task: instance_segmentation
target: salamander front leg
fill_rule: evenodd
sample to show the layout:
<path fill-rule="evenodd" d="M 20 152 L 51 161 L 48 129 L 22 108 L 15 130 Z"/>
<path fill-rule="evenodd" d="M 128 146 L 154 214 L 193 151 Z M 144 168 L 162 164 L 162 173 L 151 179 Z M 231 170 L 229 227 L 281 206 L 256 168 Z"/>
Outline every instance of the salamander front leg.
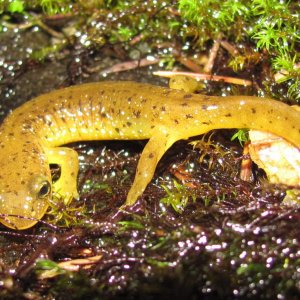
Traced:
<path fill-rule="evenodd" d="M 125 205 L 132 205 L 136 202 L 138 197 L 142 194 L 153 177 L 157 164 L 162 156 L 172 144 L 176 141 L 175 136 L 171 137 L 166 133 L 162 131 L 158 132 L 149 140 L 144 149 L 139 160 L 135 177 L 133 184 L 128 194 Z"/>
<path fill-rule="evenodd" d="M 70 148 L 64 147 L 53 148 L 47 149 L 46 154 L 50 165 L 51 164 L 58 164 L 61 169 L 61 176 L 57 181 L 53 183 L 54 188 L 54 192 L 57 193 L 63 197 L 65 204 L 67 204 L 74 198 L 80 198 L 77 189 L 77 178 L 79 165 L 78 160 L 78 156 L 77 152 Z"/>

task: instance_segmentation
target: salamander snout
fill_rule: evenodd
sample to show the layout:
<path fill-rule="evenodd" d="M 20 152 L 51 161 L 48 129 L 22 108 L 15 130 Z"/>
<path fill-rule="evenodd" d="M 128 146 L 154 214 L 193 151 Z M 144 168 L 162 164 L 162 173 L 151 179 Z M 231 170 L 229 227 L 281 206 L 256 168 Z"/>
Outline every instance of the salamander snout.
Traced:
<path fill-rule="evenodd" d="M 2 187 L 0 182 L 0 222 L 6 226 L 11 228 L 20 230 L 29 228 L 36 224 L 44 215 L 48 207 L 48 205 L 51 195 L 51 183 L 43 176 L 38 176 L 34 175 L 25 185 L 23 180 L 18 179 L 12 184 Z"/>

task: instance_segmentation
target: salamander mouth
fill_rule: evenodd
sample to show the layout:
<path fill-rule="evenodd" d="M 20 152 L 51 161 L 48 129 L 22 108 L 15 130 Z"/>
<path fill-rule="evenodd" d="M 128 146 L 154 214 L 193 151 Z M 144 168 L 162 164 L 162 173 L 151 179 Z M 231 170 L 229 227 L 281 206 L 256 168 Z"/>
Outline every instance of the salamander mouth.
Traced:
<path fill-rule="evenodd" d="M 26 218 L 27 217 L 8 215 L 3 214 L 1 215 L 0 216 L 1 217 L 0 221 L 3 225 L 9 228 L 17 230 L 24 230 L 29 228 L 33 226 L 39 221 L 38 219 Z"/>
<path fill-rule="evenodd" d="M 11 208 L 10 209 L 6 207 L 6 210 L 5 208 L 1 209 L 0 216 L 0 223 L 1 223 L 7 227 L 12 229 L 19 230 L 24 230 L 29 228 L 33 226 L 40 221 L 40 220 L 44 215 L 45 214 L 48 207 L 48 206 L 46 202 L 42 204 L 40 203 L 24 210 L 24 207 L 23 209 L 15 207 Z"/>

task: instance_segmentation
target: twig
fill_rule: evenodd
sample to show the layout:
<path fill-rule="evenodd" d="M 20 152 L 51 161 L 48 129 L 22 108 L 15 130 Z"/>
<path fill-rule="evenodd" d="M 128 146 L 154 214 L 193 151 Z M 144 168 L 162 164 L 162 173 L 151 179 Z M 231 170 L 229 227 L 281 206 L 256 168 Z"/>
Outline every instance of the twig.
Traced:
<path fill-rule="evenodd" d="M 222 47 L 226 50 L 233 56 L 234 56 L 239 54 L 239 52 L 236 47 L 235 47 L 228 42 L 228 41 L 223 40 L 221 41 L 220 42 L 221 47 Z"/>
<path fill-rule="evenodd" d="M 42 29 L 50 35 L 54 37 L 59 39 L 63 39 L 64 37 L 64 35 L 63 34 L 58 32 L 54 30 L 48 26 L 43 22 L 40 19 L 36 19 L 35 21 L 35 25 L 39 26 Z"/>
<path fill-rule="evenodd" d="M 219 81 L 234 84 L 246 86 L 251 86 L 252 82 L 249 80 L 231 77 L 226 76 L 222 76 L 207 74 L 196 73 L 176 71 L 157 71 L 152 73 L 155 74 L 153 75 L 170 78 L 174 76 L 180 75 L 187 76 L 194 78 L 197 80 L 207 80 L 219 82 Z"/>
<path fill-rule="evenodd" d="M 85 258 L 75 259 L 68 261 L 57 263 L 57 266 L 62 269 L 66 271 L 74 272 L 78 271 L 82 268 L 84 269 L 88 269 L 92 267 L 92 265 L 96 264 L 101 258 L 102 260 L 102 255 L 98 255 L 96 256 Z M 47 279 L 55 277 L 61 273 L 61 271 L 57 268 L 55 268 L 50 270 L 46 270 L 38 275 L 39 280 Z"/>
<path fill-rule="evenodd" d="M 221 34 L 219 34 L 217 39 L 215 40 L 212 48 L 210 52 L 208 60 L 205 66 L 204 67 L 204 72 L 207 73 L 211 73 L 213 68 L 214 64 L 218 51 L 220 47 L 220 44 Z"/>
<path fill-rule="evenodd" d="M 203 69 L 190 59 L 184 56 L 179 56 L 177 59 L 179 62 L 190 70 L 194 72 L 201 72 L 202 70 Z"/>
<path fill-rule="evenodd" d="M 154 64 L 157 64 L 160 60 L 154 57 L 150 59 L 149 58 L 145 58 L 138 60 L 129 61 L 116 64 L 113 66 L 109 68 L 105 69 L 100 72 L 101 75 L 120 72 L 138 68 Z M 95 66 L 97 67 L 87 68 L 87 71 L 92 73 L 97 72 L 101 70 L 102 66 Z"/>

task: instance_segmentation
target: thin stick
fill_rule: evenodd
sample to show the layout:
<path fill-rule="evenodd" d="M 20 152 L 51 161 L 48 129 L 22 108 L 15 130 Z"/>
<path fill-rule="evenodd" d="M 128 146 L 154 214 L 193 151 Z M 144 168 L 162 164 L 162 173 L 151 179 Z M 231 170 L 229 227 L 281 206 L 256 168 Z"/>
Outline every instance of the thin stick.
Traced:
<path fill-rule="evenodd" d="M 179 75 L 188 76 L 196 79 L 197 80 L 206 80 L 220 82 L 218 81 L 223 82 L 240 85 L 247 86 L 251 86 L 252 82 L 249 80 L 231 77 L 225 76 L 221 76 L 208 74 L 198 73 L 187 72 L 179 71 L 157 71 L 152 73 L 155 74 L 153 75 L 169 78 Z"/>

